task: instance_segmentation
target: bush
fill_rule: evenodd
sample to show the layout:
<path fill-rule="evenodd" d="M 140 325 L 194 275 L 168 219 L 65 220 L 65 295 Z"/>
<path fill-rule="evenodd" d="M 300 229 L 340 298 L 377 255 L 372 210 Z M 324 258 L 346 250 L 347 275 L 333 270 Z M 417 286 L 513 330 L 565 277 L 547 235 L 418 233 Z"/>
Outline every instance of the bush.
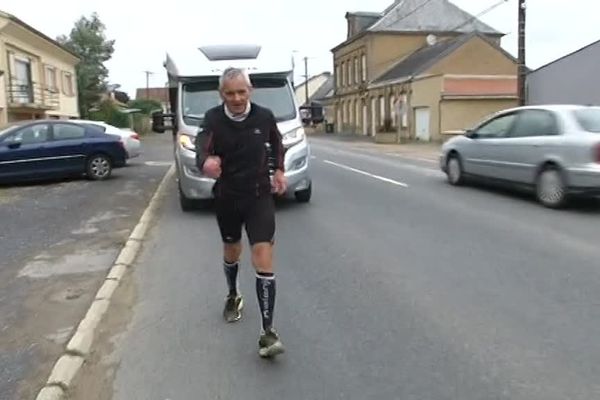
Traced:
<path fill-rule="evenodd" d="M 130 128 L 130 120 L 128 114 L 121 112 L 117 106 L 109 100 L 105 100 L 100 103 L 95 110 L 90 112 L 90 119 L 105 122 L 111 125 L 121 128 Z"/>

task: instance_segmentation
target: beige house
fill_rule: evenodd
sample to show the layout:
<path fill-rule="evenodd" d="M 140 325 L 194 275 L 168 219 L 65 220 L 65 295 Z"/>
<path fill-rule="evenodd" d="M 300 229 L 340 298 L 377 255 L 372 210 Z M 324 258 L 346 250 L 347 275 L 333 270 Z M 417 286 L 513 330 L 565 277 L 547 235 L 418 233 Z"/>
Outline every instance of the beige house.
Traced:
<path fill-rule="evenodd" d="M 398 140 L 442 141 L 451 134 L 470 126 L 483 116 L 517 104 L 517 61 L 500 47 L 501 33 L 488 26 L 447 0 L 397 0 L 382 13 L 347 13 L 348 31 L 347 40 L 333 49 L 335 72 L 335 93 L 328 102 L 334 113 L 337 132 L 360 134 L 373 136 L 380 132 L 400 132 Z"/>
<path fill-rule="evenodd" d="M 0 73 L 0 126 L 9 122 L 28 119 L 53 118 L 67 119 L 79 117 L 75 67 L 79 60 L 77 56 L 58 43 L 16 17 L 0 11 Z"/>

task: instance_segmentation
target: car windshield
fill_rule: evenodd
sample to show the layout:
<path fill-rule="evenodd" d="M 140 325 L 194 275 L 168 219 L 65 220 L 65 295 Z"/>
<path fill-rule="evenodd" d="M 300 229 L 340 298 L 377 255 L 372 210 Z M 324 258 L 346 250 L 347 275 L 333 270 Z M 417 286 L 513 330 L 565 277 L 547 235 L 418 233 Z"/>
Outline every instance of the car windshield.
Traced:
<path fill-rule="evenodd" d="M 20 126 L 22 125 L 18 123 L 11 123 L 13 124 L 6 125 L 0 128 L 0 141 L 7 135 Z"/>
<path fill-rule="evenodd" d="M 277 121 L 282 121 L 295 118 L 296 114 L 296 110 L 292 92 L 286 80 L 279 78 L 258 78 L 252 80 L 253 84 L 253 90 L 251 100 L 255 103 L 271 109 L 273 112 Z M 213 81 L 197 82 L 185 84 L 183 88 L 183 116 L 186 124 L 197 125 L 199 120 L 203 119 L 206 111 L 213 107 L 222 103 L 218 90 L 218 80 Z"/>
<path fill-rule="evenodd" d="M 576 120 L 583 129 L 589 132 L 600 133 L 600 108 L 587 108 L 583 109 L 578 109 L 573 112 Z"/>

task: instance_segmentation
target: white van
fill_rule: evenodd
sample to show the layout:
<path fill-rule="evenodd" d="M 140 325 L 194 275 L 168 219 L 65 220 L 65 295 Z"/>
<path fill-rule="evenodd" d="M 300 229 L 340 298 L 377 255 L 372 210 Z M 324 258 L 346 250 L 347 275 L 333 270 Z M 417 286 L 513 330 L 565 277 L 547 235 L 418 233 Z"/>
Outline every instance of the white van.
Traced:
<path fill-rule="evenodd" d="M 285 174 L 288 180 L 288 197 L 295 197 L 298 202 L 309 202 L 312 194 L 312 180 L 309 173 L 310 149 L 302 124 L 299 108 L 292 85 L 291 57 L 283 57 L 278 51 L 270 52 L 257 45 L 220 45 L 201 47 L 186 54 L 168 53 L 165 64 L 168 76 L 171 113 L 167 114 L 160 112 L 153 115 L 153 130 L 157 132 L 165 132 L 165 119 L 170 119 L 175 142 L 175 156 L 181 208 L 185 211 L 195 208 L 198 204 L 211 199 L 214 180 L 203 175 L 196 165 L 194 146 L 196 136 L 206 111 L 222 102 L 218 90 L 218 80 L 223 71 L 230 66 L 247 69 L 253 84 L 252 101 L 273 110 L 285 149 Z"/>

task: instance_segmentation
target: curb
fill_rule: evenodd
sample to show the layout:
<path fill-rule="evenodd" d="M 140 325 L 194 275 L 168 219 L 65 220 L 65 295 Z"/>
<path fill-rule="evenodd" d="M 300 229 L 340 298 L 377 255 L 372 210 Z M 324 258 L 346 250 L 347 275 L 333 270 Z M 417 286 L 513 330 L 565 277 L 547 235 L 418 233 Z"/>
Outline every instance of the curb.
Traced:
<path fill-rule="evenodd" d="M 149 224 L 157 210 L 160 201 L 170 180 L 176 171 L 173 164 L 163 177 L 138 223 L 131 233 L 90 306 L 85 316 L 80 322 L 76 330 L 67 345 L 65 351 L 56 363 L 45 385 L 37 395 L 36 400 L 64 400 L 77 374 L 83 365 L 92 348 L 95 333 L 102 319 L 110 306 L 110 301 L 120 283 L 124 278 L 127 271 L 133 264 L 141 248 L 143 240 L 149 229 Z"/>

